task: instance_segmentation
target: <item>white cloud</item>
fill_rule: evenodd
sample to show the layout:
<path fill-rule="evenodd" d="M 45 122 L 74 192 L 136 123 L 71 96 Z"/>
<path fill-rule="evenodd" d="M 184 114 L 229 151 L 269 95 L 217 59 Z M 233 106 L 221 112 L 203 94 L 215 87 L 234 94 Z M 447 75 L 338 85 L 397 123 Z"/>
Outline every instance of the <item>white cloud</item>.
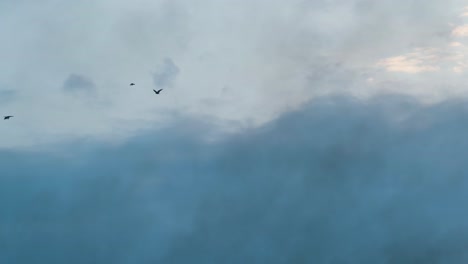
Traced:
<path fill-rule="evenodd" d="M 389 72 L 398 72 L 411 74 L 415 74 L 437 72 L 450 72 L 458 74 L 464 72 L 468 58 L 468 50 L 464 43 L 463 38 L 468 36 L 468 25 L 464 24 L 458 25 L 451 23 L 449 23 L 452 28 L 450 33 L 450 37 L 445 45 L 441 45 L 437 47 L 413 48 L 412 52 L 405 53 L 395 56 L 382 59 L 377 62 L 377 66 L 382 68 Z M 466 12 L 467 7 L 465 7 L 463 12 Z"/>
<path fill-rule="evenodd" d="M 459 2 L 417 1 L 419 9 L 403 1 L 353 1 L 337 4 L 332 1 L 271 1 L 259 0 L 235 2 L 203 0 L 196 3 L 188 0 L 162 1 L 137 0 L 133 2 L 102 0 L 86 3 L 68 2 L 58 5 L 52 0 L 45 0 L 40 5 L 29 2 L 2 2 L 0 8 L 0 34 L 9 40 L 0 43 L 0 49 L 5 51 L 0 64 L 0 82 L 21 91 L 22 98 L 8 105 L 0 105 L 0 112 L 13 112 L 19 118 L 7 127 L 0 125 L 0 133 L 7 136 L 0 140 L 0 146 L 28 145 L 56 141 L 58 134 L 66 138 L 86 136 L 110 139 L 152 126 L 164 126 L 174 113 L 203 116 L 220 120 L 226 124 L 238 123 L 259 125 L 318 96 L 333 93 L 342 93 L 367 96 L 381 90 L 379 84 L 387 77 L 374 68 L 376 60 L 399 56 L 405 57 L 388 61 L 390 69 L 411 72 L 432 73 L 447 66 L 428 63 L 432 59 L 407 54 L 411 47 L 422 43 L 436 48 L 449 41 L 451 28 L 447 26 Z M 68 98 L 60 92 L 63 82 L 71 73 L 78 73 L 92 80 L 98 92 L 99 103 Z M 160 70 L 154 67 L 165 58 L 171 58 L 180 71 L 170 91 L 156 98 L 152 95 L 153 73 Z M 138 83 L 136 87 L 128 87 L 129 82 Z M 365 82 L 371 75 L 375 82 Z M 228 94 L 223 90 L 226 86 L 231 87 Z"/>
<path fill-rule="evenodd" d="M 448 45 L 450 45 L 450 47 L 461 47 L 464 45 L 462 43 L 458 42 L 452 42 Z"/>
<path fill-rule="evenodd" d="M 457 37 L 464 37 L 468 36 L 468 25 L 462 25 L 460 26 L 456 26 L 452 31 L 452 36 Z"/>
<path fill-rule="evenodd" d="M 460 17 L 468 17 L 468 7 L 464 7 L 463 10 L 462 15 L 461 13 Z"/>
<path fill-rule="evenodd" d="M 385 59 L 378 63 L 378 66 L 381 66 L 385 68 L 389 71 L 400 72 L 411 73 L 430 72 L 439 70 L 438 66 L 426 64 L 428 62 L 423 59 L 425 58 L 419 58 L 416 54 L 412 54 L 408 56 L 398 56 Z"/>

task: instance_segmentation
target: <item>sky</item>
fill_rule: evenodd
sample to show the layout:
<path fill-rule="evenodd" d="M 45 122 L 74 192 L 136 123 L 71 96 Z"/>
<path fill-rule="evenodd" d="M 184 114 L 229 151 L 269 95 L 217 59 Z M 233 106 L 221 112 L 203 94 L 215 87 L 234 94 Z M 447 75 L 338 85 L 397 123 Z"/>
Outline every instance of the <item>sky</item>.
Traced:
<path fill-rule="evenodd" d="M 276 0 L 225 1 L 151 0 L 16 1 L 0 0 L 0 97 L 0 114 L 15 116 L 0 123 L 0 260 L 4 263 L 161 263 L 467 263 L 467 231 L 466 196 L 467 113 L 468 7 L 464 1 Z M 164 89 L 156 96 L 152 89 Z"/>

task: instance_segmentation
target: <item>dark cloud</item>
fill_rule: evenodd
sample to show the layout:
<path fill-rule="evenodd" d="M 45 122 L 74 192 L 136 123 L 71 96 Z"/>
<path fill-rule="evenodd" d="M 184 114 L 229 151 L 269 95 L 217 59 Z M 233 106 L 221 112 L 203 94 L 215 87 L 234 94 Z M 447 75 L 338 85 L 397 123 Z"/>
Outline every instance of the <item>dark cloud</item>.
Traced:
<path fill-rule="evenodd" d="M 76 93 L 77 92 L 90 94 L 88 93 L 93 93 L 96 91 L 96 87 L 93 81 L 87 77 L 82 75 L 74 74 L 70 74 L 68 78 L 64 81 L 63 88 L 65 91 L 70 92 Z"/>
<path fill-rule="evenodd" d="M 153 74 L 153 79 L 154 85 L 158 88 L 162 88 L 171 87 L 180 71 L 179 67 L 174 63 L 172 59 L 168 58 L 165 58 L 161 67 L 158 71 Z"/>
<path fill-rule="evenodd" d="M 468 114 L 466 102 L 452 101 L 426 107 L 407 97 L 390 96 L 362 102 L 346 98 L 332 98 L 317 100 L 258 129 L 254 129 L 213 142 L 204 139 L 213 131 L 209 124 L 186 119 L 166 129 L 138 136 L 121 145 L 110 146 L 91 142 L 79 142 L 54 148 L 54 154 L 0 150 L 0 262 L 18 264 L 36 262 L 55 263 L 363 263 L 465 263 L 468 259 L 468 214 L 466 210 L 468 179 L 466 173 Z"/>

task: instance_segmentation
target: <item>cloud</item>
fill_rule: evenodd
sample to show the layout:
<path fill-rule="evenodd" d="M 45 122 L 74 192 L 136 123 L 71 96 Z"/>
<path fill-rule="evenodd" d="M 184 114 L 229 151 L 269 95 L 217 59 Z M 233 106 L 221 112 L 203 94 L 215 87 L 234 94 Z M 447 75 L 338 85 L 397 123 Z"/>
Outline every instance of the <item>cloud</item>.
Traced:
<path fill-rule="evenodd" d="M 431 72 L 440 70 L 440 68 L 437 64 L 437 57 L 432 50 L 430 51 L 423 50 L 421 51 L 414 52 L 407 55 L 402 55 L 389 58 L 380 61 L 377 65 L 383 67 L 387 70 L 391 72 L 418 73 L 425 72 Z"/>
<path fill-rule="evenodd" d="M 317 0 L 266 1 L 254 0 L 226 8 L 225 3 L 205 0 L 196 3 L 185 0 L 157 1 L 138 0 L 134 2 L 98 0 L 90 4 L 72 1 L 59 6 L 53 0 L 44 0 L 40 6 L 27 1 L 0 3 L 0 34 L 10 39 L 2 45 L 5 54 L 0 62 L 0 82 L 10 84 L 25 96 L 11 105 L 28 120 L 14 128 L 0 128 L 0 134 L 11 136 L 0 138 L 0 146 L 34 145 L 57 140 L 56 131 L 71 140 L 84 134 L 97 138 L 113 138 L 115 132 L 137 131 L 151 124 L 161 125 L 162 119 L 171 119 L 161 113 L 180 112 L 218 118 L 224 121 L 259 124 L 269 121 L 288 109 L 294 109 L 311 99 L 331 92 L 363 97 L 384 92 L 407 92 L 420 97 L 433 96 L 442 99 L 459 95 L 466 82 L 463 65 L 451 65 L 449 69 L 458 73 L 448 77 L 441 71 L 432 71 L 422 77 L 416 74 L 398 75 L 375 69 L 375 64 L 381 60 L 398 56 L 407 56 L 416 47 L 445 48 L 449 42 L 453 42 L 452 29 L 465 23 L 458 15 L 464 12 L 465 1 L 457 0 L 446 2 L 430 0 L 402 1 L 384 0 L 380 1 L 354 0 L 344 2 Z M 99 86 L 99 99 L 106 102 L 106 106 L 84 103 L 72 96 L 64 96 L 56 91 L 70 73 L 79 74 Z M 177 87 L 164 99 L 154 103 L 154 98 L 138 87 L 154 86 Z M 382 89 L 378 84 L 383 82 L 400 84 Z M 128 89 L 129 82 L 137 82 L 138 88 Z M 229 93 L 221 92 L 225 84 L 232 88 Z M 40 114 L 31 113 L 30 109 L 42 109 Z M 370 78 L 374 80 L 372 85 L 367 85 L 365 81 Z M 455 38 L 462 44 L 465 38 Z M 30 132 L 16 133 L 17 129 Z M 155 69 L 155 62 L 162 64 Z M 203 104 L 208 101 L 217 103 Z M 157 74 L 148 76 L 148 72 Z"/>
<path fill-rule="evenodd" d="M 452 31 L 452 35 L 455 37 L 464 37 L 468 36 L 468 25 L 462 25 L 455 27 Z"/>
<path fill-rule="evenodd" d="M 464 263 L 468 258 L 468 216 L 466 210 L 468 179 L 465 175 L 468 144 L 466 137 L 468 108 L 465 101 L 453 100 L 431 106 L 420 105 L 413 97 L 387 96 L 365 101 L 352 100 L 348 97 L 322 98 L 261 127 L 211 141 L 206 140 L 207 135 L 214 132 L 212 124 L 187 118 L 181 119 L 170 127 L 136 136 L 125 143 L 116 145 L 87 141 L 71 143 L 34 151 L 0 150 L 0 209 L 0 262 L 19 264 L 40 261 L 48 263 L 245 263 Z"/>
<path fill-rule="evenodd" d="M 70 74 L 63 84 L 63 90 L 67 92 L 78 93 L 83 93 L 88 94 L 95 93 L 96 89 L 96 87 L 93 81 L 87 77 L 82 75 L 74 74 Z"/>
<path fill-rule="evenodd" d="M 463 43 L 456 41 L 448 42 L 447 46 L 439 48 L 414 48 L 412 52 L 407 53 L 400 55 L 379 60 L 376 65 L 377 67 L 382 68 L 389 72 L 398 72 L 410 74 L 418 74 L 422 73 L 446 71 L 459 73 L 464 71 L 466 67 L 466 60 L 468 56 L 468 49 Z"/>
<path fill-rule="evenodd" d="M 162 65 L 158 71 L 154 73 L 153 74 L 153 81 L 154 85 L 158 88 L 161 88 L 172 87 L 173 84 L 176 78 L 180 71 L 179 67 L 169 58 L 165 58 Z"/>
<path fill-rule="evenodd" d="M 11 102 L 16 99 L 18 94 L 16 90 L 8 89 L 4 89 L 6 90 L 0 90 L 0 102 L 3 103 L 7 103 Z"/>
<path fill-rule="evenodd" d="M 449 71 L 456 73 L 462 73 L 466 67 L 465 63 L 467 55 L 467 50 L 464 44 L 461 42 L 464 37 L 468 36 L 468 25 L 464 24 L 456 25 L 451 23 L 448 25 L 452 26 L 451 32 L 446 44 L 432 47 L 426 45 L 423 47 L 412 48 L 412 52 L 402 54 L 379 60 L 376 66 L 381 67 L 390 72 L 398 72 L 414 74 L 429 72 L 437 72 L 443 70 L 449 69 Z M 461 17 L 465 17 L 467 8 L 465 7 Z"/>

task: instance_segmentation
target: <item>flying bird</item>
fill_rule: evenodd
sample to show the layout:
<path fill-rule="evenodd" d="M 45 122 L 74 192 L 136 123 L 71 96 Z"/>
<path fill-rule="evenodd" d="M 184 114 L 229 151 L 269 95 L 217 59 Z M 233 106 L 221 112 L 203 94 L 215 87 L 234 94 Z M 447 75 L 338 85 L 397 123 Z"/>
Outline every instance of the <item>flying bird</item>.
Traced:
<path fill-rule="evenodd" d="M 130 83 L 130 86 L 134 86 L 136 84 L 134 83 Z"/>
<path fill-rule="evenodd" d="M 153 92 L 154 90 L 155 94 L 159 94 L 163 89 L 161 89 L 157 90 L 157 91 L 153 89 Z"/>
<path fill-rule="evenodd" d="M 8 115 L 8 116 L 4 116 L 4 120 L 7 120 L 11 118 L 12 117 L 14 116 Z"/>

